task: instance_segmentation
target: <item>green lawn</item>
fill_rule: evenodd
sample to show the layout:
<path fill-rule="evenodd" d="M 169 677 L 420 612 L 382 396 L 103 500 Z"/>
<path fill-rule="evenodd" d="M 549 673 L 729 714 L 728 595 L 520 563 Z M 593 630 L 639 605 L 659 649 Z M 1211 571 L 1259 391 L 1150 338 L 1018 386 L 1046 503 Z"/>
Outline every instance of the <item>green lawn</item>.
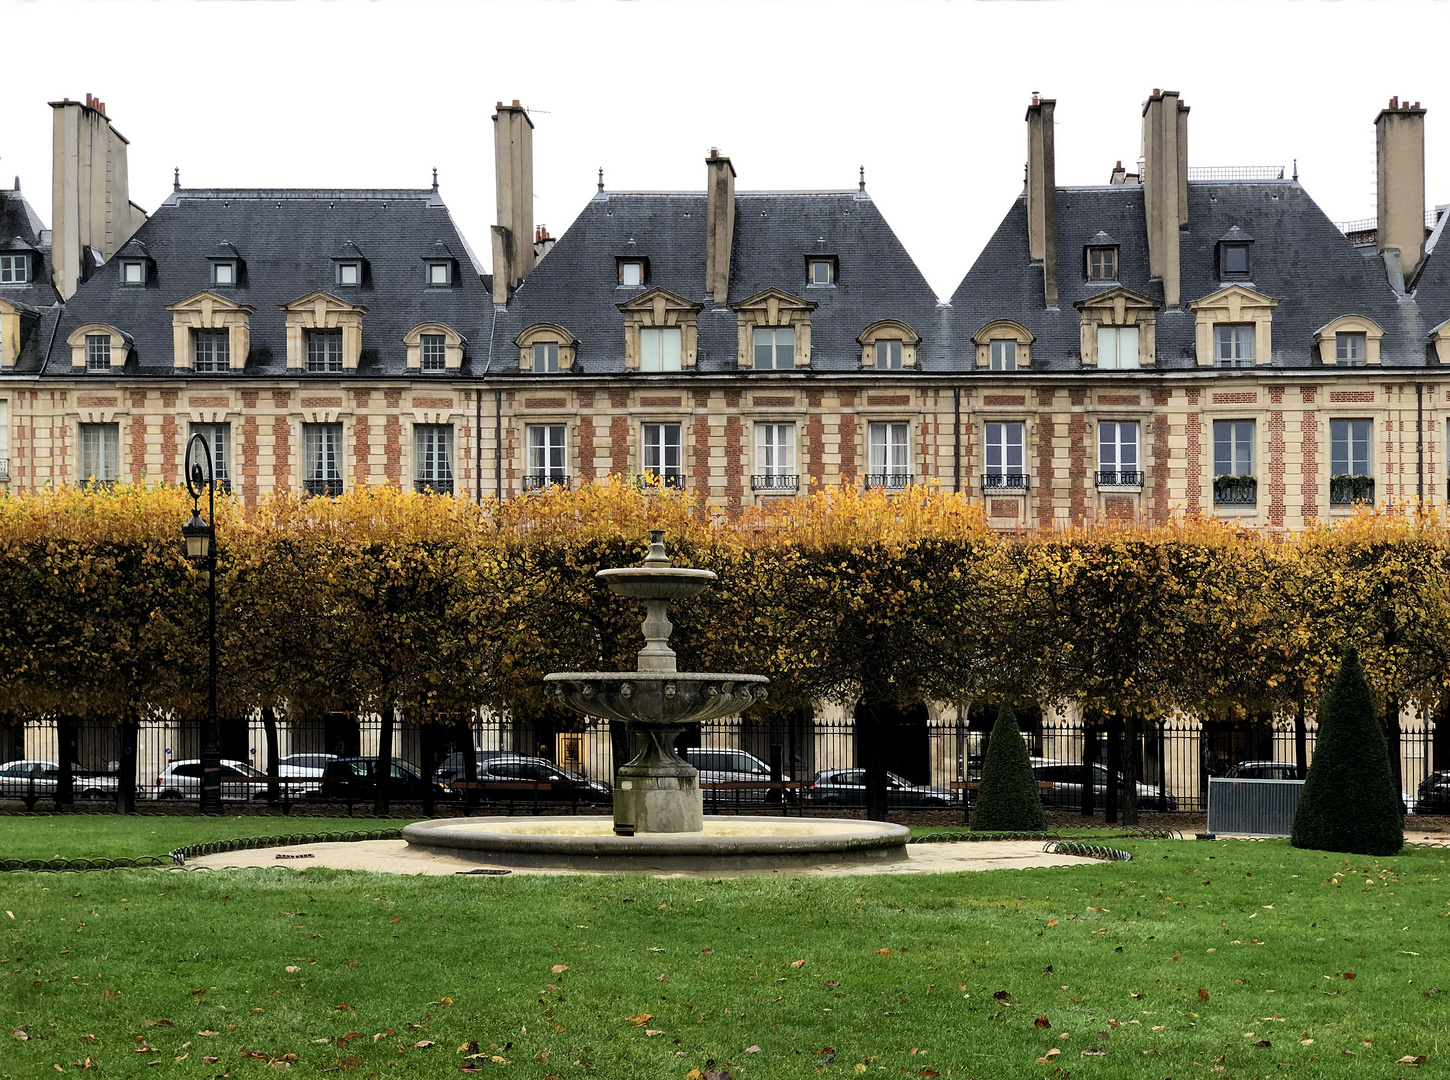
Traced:
<path fill-rule="evenodd" d="M 147 855 L 163 855 L 177 847 L 216 840 L 286 834 L 356 831 L 367 832 L 401 827 L 417 818 L 396 819 L 253 816 L 135 816 L 123 818 L 104 814 L 70 814 L 30 817 L 0 817 L 0 859 L 67 859 L 132 858 Z"/>
<path fill-rule="evenodd" d="M 38 1076 L 92 1061 L 105 1075 L 214 1075 L 257 1073 L 296 1054 L 290 1072 L 433 1077 L 466 1068 L 518 1077 L 677 1078 L 712 1061 L 737 1077 L 902 1076 L 1105 1078 L 1443 1076 L 1450 993 L 1440 993 L 1450 939 L 1450 868 L 1445 851 L 1411 849 L 1388 861 L 1304 853 L 1277 842 L 1122 841 L 1136 860 L 1059 869 L 890 878 L 675 880 L 530 876 L 413 878 L 325 871 L 126 871 L 80 875 L 12 874 L 0 878 L 1 973 L 0 1077 Z M 1425 1054 L 1424 1073 L 1408 1072 L 1398 1058 Z"/>

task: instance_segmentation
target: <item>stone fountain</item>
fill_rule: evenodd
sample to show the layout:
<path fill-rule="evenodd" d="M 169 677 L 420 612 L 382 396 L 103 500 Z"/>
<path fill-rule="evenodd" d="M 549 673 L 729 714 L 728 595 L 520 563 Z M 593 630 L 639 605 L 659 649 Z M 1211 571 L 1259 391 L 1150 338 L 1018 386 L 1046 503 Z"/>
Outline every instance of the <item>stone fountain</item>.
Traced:
<path fill-rule="evenodd" d="M 669 641 L 673 628 L 668 616 L 669 603 L 698 594 L 717 576 L 709 570 L 673 566 L 664 548 L 663 532 L 655 529 L 642 566 L 602 570 L 596 575 L 616 594 L 644 602 L 644 648 L 638 653 L 636 670 L 617 672 L 564 672 L 545 675 L 546 693 L 584 715 L 623 722 L 639 752 L 616 772 L 612 828 L 599 817 L 463 818 L 417 822 L 402 831 L 411 846 L 499 865 L 601 870 L 757 870 L 881 861 L 904 861 L 909 830 L 897 824 L 839 819 L 736 816 L 706 818 L 697 770 L 674 751 L 675 738 L 692 724 L 742 713 L 766 697 L 767 677 L 753 674 L 680 672 Z"/>

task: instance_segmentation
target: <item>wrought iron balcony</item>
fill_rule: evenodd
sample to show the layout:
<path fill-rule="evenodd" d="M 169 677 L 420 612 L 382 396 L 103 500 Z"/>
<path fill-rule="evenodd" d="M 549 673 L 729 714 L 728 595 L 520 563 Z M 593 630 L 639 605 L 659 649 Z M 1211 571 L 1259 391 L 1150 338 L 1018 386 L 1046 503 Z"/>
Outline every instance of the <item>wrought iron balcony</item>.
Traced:
<path fill-rule="evenodd" d="M 1096 475 L 1096 485 L 1100 488 L 1128 488 L 1141 489 L 1144 481 L 1144 475 L 1141 471 L 1131 470 L 1097 470 Z"/>
<path fill-rule="evenodd" d="M 341 478 L 320 479 L 316 478 L 309 478 L 304 481 L 304 489 L 307 494 L 314 496 L 336 497 L 341 495 L 343 490 L 343 483 Z"/>
<path fill-rule="evenodd" d="M 1213 485 L 1214 505 L 1257 505 L 1257 478 L 1250 475 L 1220 475 L 1214 477 Z"/>
<path fill-rule="evenodd" d="M 913 479 L 912 474 L 901 472 L 891 472 L 887 473 L 866 473 L 865 478 L 865 488 L 882 488 L 890 490 L 902 490 L 911 486 Z"/>
<path fill-rule="evenodd" d="M 84 489 L 100 491 L 110 491 L 114 489 L 117 481 L 113 479 L 98 479 L 93 477 L 89 477 L 80 481 L 78 486 Z"/>
<path fill-rule="evenodd" d="M 415 491 L 420 494 L 444 494 L 451 495 L 454 491 L 454 483 L 451 479 L 419 479 L 414 482 Z"/>
<path fill-rule="evenodd" d="M 8 458 L 0 458 L 0 482 L 4 482 L 9 481 L 9 463 Z"/>
<path fill-rule="evenodd" d="M 565 488 L 570 487 L 570 478 L 567 474 L 559 473 L 531 473 L 523 475 L 523 490 L 527 491 L 544 489 L 553 486 Z"/>
<path fill-rule="evenodd" d="M 981 481 L 981 486 L 984 493 L 990 492 L 1005 493 L 1024 493 L 1028 490 L 1029 484 L 1027 473 L 991 473 L 983 474 Z"/>
<path fill-rule="evenodd" d="M 685 478 L 683 473 L 677 471 L 661 472 L 649 470 L 639 475 L 639 479 L 642 484 L 648 484 L 655 481 L 665 487 L 681 489 L 685 488 Z"/>
<path fill-rule="evenodd" d="M 1375 501 L 1375 482 L 1372 476 L 1348 474 L 1338 474 L 1330 477 L 1330 506 L 1335 507 L 1347 507 L 1357 504 L 1373 505 Z"/>
<path fill-rule="evenodd" d="M 751 475 L 751 490 L 773 492 L 788 491 L 793 492 L 799 489 L 799 476 L 795 474 L 778 474 L 769 474 Z"/>

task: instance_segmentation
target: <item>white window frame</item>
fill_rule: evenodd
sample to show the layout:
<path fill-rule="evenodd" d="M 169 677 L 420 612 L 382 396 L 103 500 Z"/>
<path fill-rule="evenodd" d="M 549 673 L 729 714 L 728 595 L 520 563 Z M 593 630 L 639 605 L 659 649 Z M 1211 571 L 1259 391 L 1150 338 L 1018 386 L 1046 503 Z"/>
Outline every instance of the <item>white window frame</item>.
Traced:
<path fill-rule="evenodd" d="M 620 260 L 619 265 L 619 286 L 627 288 L 633 288 L 642 287 L 644 282 L 644 266 L 642 260 Z"/>
<path fill-rule="evenodd" d="M 532 347 L 533 353 L 533 371 L 537 373 L 556 373 L 560 372 L 559 359 L 559 343 L 550 341 L 548 342 L 535 342 Z"/>
<path fill-rule="evenodd" d="M 146 285 L 146 264 L 144 260 L 129 259 L 122 261 L 120 268 L 121 284 L 128 287 L 137 287 Z"/>
<path fill-rule="evenodd" d="M 814 259 L 810 261 L 809 279 L 808 284 L 817 287 L 829 286 L 834 284 L 834 269 L 833 262 L 828 259 Z"/>
<path fill-rule="evenodd" d="M 1140 425 L 1138 421 L 1122 421 L 1100 420 L 1098 426 L 1099 430 L 1098 473 L 1111 473 L 1120 478 L 1123 473 L 1141 473 L 1140 456 Z M 1126 482 L 1118 479 L 1106 481 L 1110 484 Z"/>
<path fill-rule="evenodd" d="M 1087 257 L 1086 276 L 1088 280 L 1101 281 L 1116 281 L 1118 272 L 1118 247 L 1111 245 L 1092 245 L 1087 248 Z M 1110 273 L 1106 260 L 1111 259 Z"/>
<path fill-rule="evenodd" d="M 1329 423 L 1330 431 L 1330 475 L 1373 476 L 1373 420 L 1365 418 L 1331 418 Z"/>
<path fill-rule="evenodd" d="M 989 476 L 1017 476 L 1026 475 L 1025 441 L 1025 423 L 1020 421 L 994 421 L 983 424 L 984 440 L 984 473 Z"/>
<path fill-rule="evenodd" d="M 219 488 L 229 492 L 231 483 L 230 470 L 230 423 L 194 423 L 191 427 L 191 435 L 200 434 L 206 439 L 211 455 L 213 474 Z"/>
<path fill-rule="evenodd" d="M 211 283 L 216 286 L 231 287 L 237 285 L 237 264 L 233 261 L 220 260 L 212 262 Z"/>
<path fill-rule="evenodd" d="M 362 273 L 361 263 L 356 261 L 340 261 L 336 263 L 337 271 L 336 280 L 338 285 L 342 287 L 357 287 L 361 285 Z M 351 276 L 351 280 L 347 279 Z"/>
<path fill-rule="evenodd" d="M 755 326 L 752 332 L 752 345 L 755 370 L 793 370 L 795 365 L 795 355 L 796 337 L 794 326 L 783 326 L 771 327 Z M 763 356 L 767 362 L 762 364 Z"/>
<path fill-rule="evenodd" d="M 27 284 L 30 280 L 30 259 L 28 253 L 18 252 L 0 254 L 0 284 Z"/>
<path fill-rule="evenodd" d="M 429 260 L 427 264 L 425 278 L 426 284 L 430 287 L 444 287 L 452 285 L 452 263 L 448 260 Z"/>
<path fill-rule="evenodd" d="M 1363 331 L 1342 331 L 1335 334 L 1335 355 L 1337 364 L 1349 365 L 1366 362 L 1367 353 L 1367 334 Z"/>
<path fill-rule="evenodd" d="M 682 354 L 683 336 L 681 327 L 645 327 L 640 329 L 640 370 L 646 372 L 677 372 L 682 370 Z"/>
<path fill-rule="evenodd" d="M 1255 338 L 1256 328 L 1254 323 L 1215 323 L 1213 328 L 1214 338 L 1214 361 L 1217 367 L 1250 367 L 1255 365 Z"/>
<path fill-rule="evenodd" d="M 343 331 L 339 329 L 308 329 L 306 333 L 306 371 L 316 373 L 338 373 L 343 371 Z M 335 342 L 336 346 L 335 351 L 330 345 Z M 325 348 L 319 343 L 328 342 Z"/>
<path fill-rule="evenodd" d="M 192 360 L 194 370 L 201 373 L 222 372 L 230 371 L 230 334 L 228 330 L 215 330 L 197 329 L 192 331 Z M 203 343 L 207 343 L 207 348 L 203 349 Z"/>
<path fill-rule="evenodd" d="M 119 455 L 120 451 L 119 424 L 113 423 L 79 423 L 78 428 L 78 463 L 81 475 L 77 478 L 83 485 L 94 481 L 101 484 L 115 483 L 119 478 Z"/>
<path fill-rule="evenodd" d="M 641 424 L 641 473 L 659 475 L 663 479 L 676 478 L 677 483 L 683 481 L 683 426 L 678 422 L 647 422 Z"/>
<path fill-rule="evenodd" d="M 568 476 L 567 452 L 568 430 L 566 423 L 552 424 L 530 424 L 526 426 L 526 474 L 543 484 L 566 483 Z"/>
<path fill-rule="evenodd" d="M 1252 420 L 1225 420 L 1213 420 L 1213 458 L 1214 476 L 1256 476 L 1256 422 Z M 1226 458 L 1220 455 L 1220 444 L 1224 444 L 1229 452 Z"/>
<path fill-rule="evenodd" d="M 910 423 L 893 421 L 869 422 L 868 429 L 868 473 L 875 476 L 902 477 L 911 475 L 910 434 Z"/>
<path fill-rule="evenodd" d="M 434 373 L 447 371 L 447 336 L 442 334 L 425 333 L 419 335 L 419 355 L 420 371 Z"/>
<path fill-rule="evenodd" d="M 904 342 L 900 339 L 879 339 L 876 343 L 876 366 L 878 370 L 903 370 L 903 350 Z"/>
<path fill-rule="evenodd" d="M 1109 326 L 1100 324 L 1097 328 L 1098 369 L 1103 370 L 1135 370 L 1141 367 L 1140 355 L 1141 335 L 1139 326 Z"/>
<path fill-rule="evenodd" d="M 797 474 L 796 457 L 796 426 L 794 422 L 757 422 L 755 426 L 756 444 L 756 474 L 773 477 L 793 475 Z"/>
<path fill-rule="evenodd" d="M 86 371 L 109 371 L 111 367 L 111 339 L 110 334 L 87 334 L 85 341 Z"/>
<path fill-rule="evenodd" d="M 989 369 L 995 371 L 1017 371 L 1017 349 L 1018 343 L 1015 339 L 1005 338 L 992 338 L 989 343 Z"/>
<path fill-rule="evenodd" d="M 414 489 L 421 493 L 452 494 L 454 489 L 453 455 L 454 451 L 454 432 L 452 424 L 414 424 Z"/>
<path fill-rule="evenodd" d="M 304 488 L 310 485 L 327 485 L 328 490 L 335 488 L 340 491 L 343 480 L 343 426 L 339 423 L 304 423 L 302 427 Z"/>

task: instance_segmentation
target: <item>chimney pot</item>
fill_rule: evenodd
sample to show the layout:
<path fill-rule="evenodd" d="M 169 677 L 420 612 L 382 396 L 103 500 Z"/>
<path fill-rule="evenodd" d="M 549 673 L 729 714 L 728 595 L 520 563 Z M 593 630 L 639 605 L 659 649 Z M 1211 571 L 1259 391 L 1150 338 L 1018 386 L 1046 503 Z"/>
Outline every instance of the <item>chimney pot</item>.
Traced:
<path fill-rule="evenodd" d="M 1398 96 L 1396 95 L 1391 97 L 1388 106 L 1390 109 L 1394 109 L 1398 107 Z"/>
<path fill-rule="evenodd" d="M 1161 96 L 1161 88 L 1154 88 L 1152 92 L 1152 96 L 1156 97 Z"/>
<path fill-rule="evenodd" d="M 496 107 L 501 108 L 503 107 L 503 103 L 501 99 L 496 102 Z"/>
<path fill-rule="evenodd" d="M 1395 96 L 1390 106 L 1376 117 L 1377 184 L 1376 247 L 1382 253 L 1391 248 L 1399 250 L 1404 281 L 1411 281 L 1424 259 L 1425 187 L 1424 111 Z"/>
<path fill-rule="evenodd" d="M 520 99 L 512 99 L 512 106 L 518 108 L 516 107 L 520 107 Z"/>

